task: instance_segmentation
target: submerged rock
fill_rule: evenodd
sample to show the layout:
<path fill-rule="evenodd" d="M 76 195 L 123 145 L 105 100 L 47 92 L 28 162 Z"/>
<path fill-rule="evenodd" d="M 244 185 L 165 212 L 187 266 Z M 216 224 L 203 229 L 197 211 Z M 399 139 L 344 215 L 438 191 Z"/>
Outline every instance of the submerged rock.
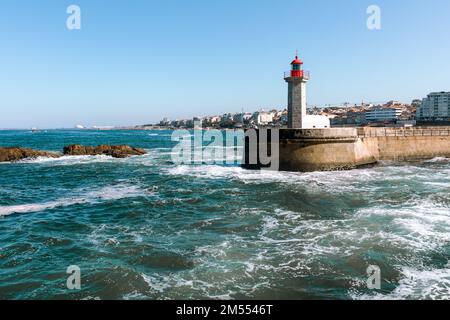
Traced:
<path fill-rule="evenodd" d="M 64 146 L 64 155 L 106 155 L 111 156 L 115 158 L 124 158 L 135 155 L 143 155 L 147 153 L 144 150 L 139 148 L 134 148 L 126 145 L 112 146 L 106 145 L 102 145 L 95 147 L 91 146 L 75 145 Z"/>
<path fill-rule="evenodd" d="M 56 153 L 36 150 L 28 148 L 12 147 L 0 147 L 0 162 L 6 162 L 17 161 L 29 158 L 45 157 L 56 158 L 60 157 L 61 155 Z"/>

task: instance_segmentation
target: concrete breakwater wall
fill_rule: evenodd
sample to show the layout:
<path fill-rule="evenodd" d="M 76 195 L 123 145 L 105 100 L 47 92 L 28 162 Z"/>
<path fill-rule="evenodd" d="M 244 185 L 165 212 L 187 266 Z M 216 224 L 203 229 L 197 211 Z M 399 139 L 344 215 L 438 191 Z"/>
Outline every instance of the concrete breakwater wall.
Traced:
<path fill-rule="evenodd" d="M 258 156 L 256 163 L 251 153 L 259 152 L 264 144 L 269 140 L 268 145 L 269 154 L 273 152 L 272 157 L 277 156 L 278 169 L 282 171 L 317 171 L 350 169 L 384 160 L 402 161 L 431 159 L 435 157 L 450 157 L 450 127 L 414 127 L 410 128 L 343 128 L 321 129 L 275 129 L 279 139 L 266 139 L 266 134 L 261 135 L 261 131 L 256 131 L 257 139 L 256 146 L 252 144 L 252 139 L 246 139 L 243 163 L 243 168 L 255 169 L 263 167 Z M 268 130 L 267 136 L 271 137 L 272 131 Z"/>

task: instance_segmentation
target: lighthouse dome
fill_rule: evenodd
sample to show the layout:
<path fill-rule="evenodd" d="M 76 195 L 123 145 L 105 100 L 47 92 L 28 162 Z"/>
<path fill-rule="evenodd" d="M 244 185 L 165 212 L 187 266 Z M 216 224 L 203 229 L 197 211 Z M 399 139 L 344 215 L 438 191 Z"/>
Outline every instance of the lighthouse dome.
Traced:
<path fill-rule="evenodd" d="M 292 61 L 291 64 L 292 65 L 302 65 L 303 63 L 298 57 L 297 55 L 295 58 L 296 59 Z"/>

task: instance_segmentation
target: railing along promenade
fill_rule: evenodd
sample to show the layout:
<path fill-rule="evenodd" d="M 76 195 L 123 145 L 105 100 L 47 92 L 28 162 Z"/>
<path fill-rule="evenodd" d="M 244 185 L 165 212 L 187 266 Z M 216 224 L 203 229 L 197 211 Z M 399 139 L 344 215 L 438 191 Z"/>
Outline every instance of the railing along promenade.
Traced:
<path fill-rule="evenodd" d="M 421 136 L 450 136 L 450 127 L 413 127 L 409 128 L 357 128 L 357 133 L 359 137 L 398 137 Z"/>

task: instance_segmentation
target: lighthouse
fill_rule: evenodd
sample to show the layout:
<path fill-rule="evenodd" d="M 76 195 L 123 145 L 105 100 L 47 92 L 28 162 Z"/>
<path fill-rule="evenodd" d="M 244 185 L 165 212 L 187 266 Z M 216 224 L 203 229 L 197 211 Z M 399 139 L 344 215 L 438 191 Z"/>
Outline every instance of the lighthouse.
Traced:
<path fill-rule="evenodd" d="M 288 84 L 288 129 L 302 129 L 325 128 L 330 128 L 330 122 L 328 118 L 324 116 L 311 115 L 307 115 L 306 85 L 310 78 L 309 72 L 302 69 L 303 62 L 302 62 L 297 55 L 291 63 L 291 70 L 285 74 L 285 80 Z"/>
<path fill-rule="evenodd" d="M 292 68 L 290 72 L 285 75 L 285 80 L 288 84 L 288 128 L 299 128 L 301 129 L 305 127 L 306 113 L 306 85 L 309 80 L 309 72 L 303 71 L 302 68 L 303 62 L 296 55 L 295 59 L 291 63 Z"/>

